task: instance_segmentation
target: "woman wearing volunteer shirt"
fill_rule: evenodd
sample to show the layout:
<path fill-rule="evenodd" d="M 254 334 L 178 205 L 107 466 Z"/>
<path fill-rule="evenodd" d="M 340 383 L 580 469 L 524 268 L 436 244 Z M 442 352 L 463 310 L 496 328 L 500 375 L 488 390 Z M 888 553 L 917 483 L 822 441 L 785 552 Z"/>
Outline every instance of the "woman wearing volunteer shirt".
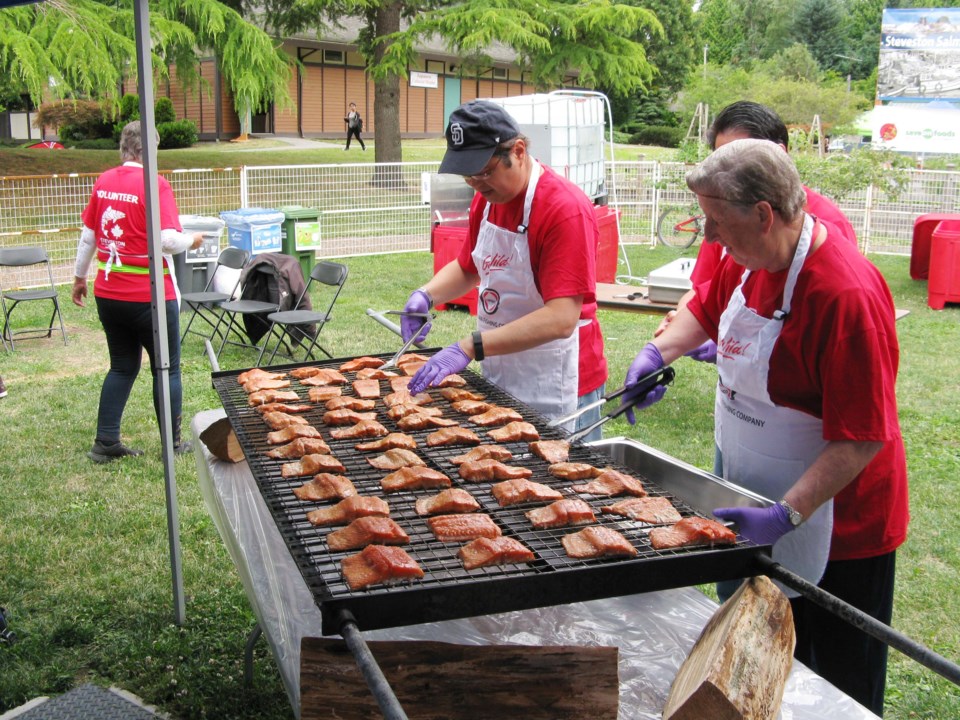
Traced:
<path fill-rule="evenodd" d="M 701 288 L 665 331 L 640 351 L 627 374 L 626 386 L 712 338 L 717 344 L 718 383 L 715 406 L 715 433 L 725 478 L 775 501 L 768 508 L 717 508 L 714 515 L 735 522 L 743 538 L 772 547 L 774 560 L 888 625 L 892 614 L 896 548 L 905 540 L 908 521 L 906 462 L 897 414 L 895 386 L 899 355 L 892 298 L 880 272 L 833 226 L 803 211 L 805 197 L 795 166 L 779 146 L 769 141 L 744 139 L 722 146 L 686 177 L 705 215 L 705 242 L 720 244 L 726 252 L 707 288 Z M 797 633 L 796 657 L 877 714 L 882 714 L 887 646 L 802 597 L 791 598 Z M 660 387 L 640 399 L 643 406 L 653 405 L 666 391 Z M 624 403 L 637 402 L 637 393 L 626 393 Z"/>
<path fill-rule="evenodd" d="M 72 299 L 76 305 L 84 308 L 89 268 L 95 255 L 98 268 L 93 288 L 98 314 L 106 336 L 110 358 L 110 368 L 102 385 L 95 441 L 88 456 L 96 463 L 106 463 L 121 457 L 142 455 L 142 451 L 128 447 L 121 441 L 120 426 L 126 403 L 140 369 L 143 349 L 147 351 L 153 375 L 154 406 L 159 420 L 159 369 L 155 358 L 152 320 L 145 193 L 140 122 L 135 120 L 124 127 L 120 139 L 121 166 L 103 173 L 95 183 L 90 200 L 82 216 L 84 226 L 78 245 Z M 180 454 L 191 450 L 191 444 L 181 440 L 181 388 L 178 293 L 171 255 L 199 247 L 203 240 L 202 234 L 186 235 L 182 233 L 175 199 L 167 180 L 158 176 L 161 237 L 164 265 L 163 276 L 169 349 L 169 385 L 175 452 Z"/>

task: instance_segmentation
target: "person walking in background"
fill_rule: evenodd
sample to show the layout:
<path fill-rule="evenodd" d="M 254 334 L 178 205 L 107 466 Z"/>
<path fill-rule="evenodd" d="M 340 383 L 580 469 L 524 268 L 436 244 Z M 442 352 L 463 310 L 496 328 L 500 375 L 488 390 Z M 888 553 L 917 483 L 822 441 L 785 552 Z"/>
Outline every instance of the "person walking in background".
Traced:
<path fill-rule="evenodd" d="M 94 254 L 98 262 L 94 291 L 98 314 L 106 336 L 111 365 L 102 386 L 94 445 L 87 456 L 96 463 L 106 463 L 121 457 L 142 455 L 142 451 L 122 444 L 120 433 L 121 419 L 130 393 L 140 370 L 143 350 L 147 351 L 153 376 L 153 395 L 155 410 L 159 421 L 161 410 L 159 399 L 160 368 L 155 355 L 151 302 L 144 172 L 141 162 L 142 144 L 140 121 L 134 121 L 124 126 L 120 140 L 121 166 L 107 171 L 96 180 L 89 202 L 82 215 L 83 228 L 78 245 L 71 301 L 83 308 L 87 294 L 87 277 Z M 179 296 L 171 255 L 201 246 L 203 239 L 202 233 L 187 235 L 182 232 L 177 206 L 169 182 L 158 176 L 161 239 L 169 360 L 169 380 L 174 449 L 177 454 L 189 452 L 193 446 L 181 438 L 182 390 L 180 366 Z"/>
<path fill-rule="evenodd" d="M 355 137 L 365 152 L 365 144 L 360 134 L 363 127 L 363 121 L 357 110 L 357 104 L 352 102 L 349 105 L 348 112 L 344 119 L 347 125 L 347 137 L 345 151 L 349 150 L 352 137 Z"/>

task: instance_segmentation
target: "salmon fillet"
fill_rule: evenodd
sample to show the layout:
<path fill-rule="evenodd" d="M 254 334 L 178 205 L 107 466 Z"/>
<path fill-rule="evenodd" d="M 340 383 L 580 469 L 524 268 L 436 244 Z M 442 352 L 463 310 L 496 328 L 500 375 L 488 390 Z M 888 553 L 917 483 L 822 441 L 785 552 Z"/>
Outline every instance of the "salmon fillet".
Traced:
<path fill-rule="evenodd" d="M 248 380 L 257 379 L 281 379 L 285 377 L 285 373 L 281 372 L 267 371 L 261 368 L 253 368 L 237 375 L 237 380 L 240 385 L 244 385 Z"/>
<path fill-rule="evenodd" d="M 312 387 L 308 389 L 308 399 L 312 402 L 317 403 L 321 403 L 331 399 L 342 395 L 342 389 L 338 386 L 327 386 L 325 387 Z"/>
<path fill-rule="evenodd" d="M 479 567 L 532 562 L 535 558 L 534 553 L 516 539 L 504 536 L 493 538 L 481 537 L 470 542 L 461 547 L 457 554 L 466 569 L 471 570 Z"/>
<path fill-rule="evenodd" d="M 320 373 L 322 368 L 316 367 L 300 367 L 292 369 L 288 372 L 289 376 L 301 380 Z"/>
<path fill-rule="evenodd" d="M 340 372 L 355 372 L 363 368 L 378 368 L 385 364 L 385 360 L 367 356 L 362 356 L 346 362 L 339 367 Z"/>
<path fill-rule="evenodd" d="M 471 460 L 460 464 L 459 473 L 463 479 L 469 482 L 480 482 L 496 480 L 523 479 L 532 476 L 532 471 L 528 468 L 508 466 L 499 461 L 487 458 L 489 459 Z"/>
<path fill-rule="evenodd" d="M 424 573 L 413 559 L 400 547 L 373 545 L 369 545 L 358 554 L 347 557 L 341 562 L 341 569 L 345 580 L 352 591 L 373 585 L 408 579 L 422 578 Z"/>
<path fill-rule="evenodd" d="M 321 436 L 318 430 L 314 427 L 310 425 L 293 425 L 279 430 L 267 433 L 266 438 L 268 444 L 275 445 L 280 445 L 288 443 L 297 438 L 320 438 Z"/>
<path fill-rule="evenodd" d="M 479 445 L 481 441 L 474 431 L 467 428 L 458 426 L 442 428 L 427 435 L 426 442 L 429 447 L 456 445 Z"/>
<path fill-rule="evenodd" d="M 494 406 L 484 401 L 472 400 L 461 400 L 452 402 L 453 409 L 461 413 L 469 415 L 475 415 L 483 413 L 494 408 Z"/>
<path fill-rule="evenodd" d="M 415 353 L 404 353 L 396 362 L 397 366 L 402 368 L 405 364 L 417 362 L 426 362 L 429 358 L 421 354 Z"/>
<path fill-rule="evenodd" d="M 455 421 L 441 417 L 430 416 L 424 413 L 416 413 L 405 416 L 397 421 L 397 427 L 402 431 L 421 430 L 430 427 L 451 427 L 459 424 Z"/>
<path fill-rule="evenodd" d="M 390 406 L 387 414 L 391 419 L 398 420 L 409 415 L 420 413 L 427 416 L 434 417 L 442 416 L 442 409 L 433 407 L 424 407 L 412 402 L 406 402 Z"/>
<path fill-rule="evenodd" d="M 606 468 L 596 476 L 592 482 L 582 485 L 576 485 L 571 488 L 574 492 L 596 495 L 613 496 L 627 494 L 637 497 L 642 497 L 647 494 L 642 484 L 638 479 L 620 472 L 611 468 Z"/>
<path fill-rule="evenodd" d="M 335 410 L 327 411 L 322 417 L 322 422 L 329 426 L 335 426 L 354 425 L 364 420 L 374 420 L 376 417 L 376 412 L 359 412 L 346 408 L 342 408 Z"/>
<path fill-rule="evenodd" d="M 414 396 L 405 388 L 386 395 L 384 398 L 384 404 L 389 408 L 401 404 L 407 404 L 426 405 L 433 402 L 433 398 L 427 392 L 422 392 Z"/>
<path fill-rule="evenodd" d="M 352 383 L 354 394 L 358 397 L 365 399 L 375 399 L 380 397 L 380 386 L 378 380 L 366 379 L 368 380 L 356 380 Z"/>
<path fill-rule="evenodd" d="M 295 439 L 289 443 L 268 451 L 265 454 L 269 457 L 277 459 L 296 459 L 311 454 L 330 454 L 330 448 L 321 437 L 311 438 L 301 437 Z"/>
<path fill-rule="evenodd" d="M 261 377 L 256 377 L 246 381 L 242 386 L 245 392 L 250 393 L 266 390 L 275 390 L 291 386 L 291 381 L 286 379 L 277 379 Z"/>
<path fill-rule="evenodd" d="M 659 524 L 676 523 L 681 519 L 681 515 L 666 497 L 652 496 L 654 497 L 634 497 L 615 503 L 611 506 L 604 506 L 600 508 L 603 513 L 620 515 L 635 520 L 651 524 Z"/>
<path fill-rule="evenodd" d="M 379 368 L 362 368 L 356 372 L 356 380 L 377 380 L 386 379 L 399 376 L 397 373 L 389 370 L 383 370 Z"/>
<path fill-rule="evenodd" d="M 380 455 L 371 458 L 367 458 L 368 462 L 374 467 L 381 470 L 397 470 L 404 467 L 417 466 L 424 466 L 427 464 L 413 451 L 401 448 L 392 448 Z"/>
<path fill-rule="evenodd" d="M 379 497 L 355 495 L 346 498 L 332 506 L 311 511 L 307 513 L 306 518 L 311 524 L 319 526 L 330 525 L 341 525 L 346 524 L 360 517 L 371 516 L 378 516 L 387 517 L 390 513 L 389 504 Z"/>
<path fill-rule="evenodd" d="M 385 451 L 394 448 L 399 448 L 411 450 L 416 449 L 417 445 L 415 438 L 410 435 L 402 433 L 389 433 L 387 436 L 379 440 L 372 441 L 355 445 L 355 449 L 359 451 Z"/>
<path fill-rule="evenodd" d="M 301 384 L 306 386 L 317 387 L 335 385 L 342 385 L 346 384 L 347 380 L 339 371 L 329 368 L 317 368 L 317 372 L 305 378 L 301 379 Z"/>
<path fill-rule="evenodd" d="M 346 396 L 338 396 L 330 399 L 326 401 L 325 406 L 328 411 L 347 409 L 355 411 L 367 411 L 374 410 L 376 404 L 375 400 L 357 398 Z"/>
<path fill-rule="evenodd" d="M 470 421 L 475 424 L 482 426 L 495 426 L 504 425 L 510 422 L 523 420 L 522 415 L 517 411 L 511 408 L 493 406 L 490 410 L 471 416 Z"/>
<path fill-rule="evenodd" d="M 249 394 L 247 403 L 251 406 L 257 406 L 272 402 L 285 401 L 300 401 L 299 395 L 295 391 L 273 390 L 261 390 Z"/>
<path fill-rule="evenodd" d="M 579 559 L 586 559 L 604 557 L 632 557 L 638 555 L 637 551 L 623 534 L 611 528 L 600 526 L 591 526 L 579 531 L 565 535 L 561 540 L 568 557 Z"/>
<path fill-rule="evenodd" d="M 460 388 L 466 386 L 466 380 L 458 374 L 452 374 L 447 376 L 435 386 L 439 388 L 446 388 L 453 387 Z"/>
<path fill-rule="evenodd" d="M 476 513 L 472 514 L 463 514 L 441 515 L 427 518 L 427 523 L 437 539 L 443 542 L 468 541 L 481 537 L 493 538 L 498 537 L 502 534 L 500 529 L 489 515 Z"/>
<path fill-rule="evenodd" d="M 319 501 L 345 498 L 357 495 L 355 487 L 352 482 L 346 476 L 324 472 L 316 474 L 309 482 L 298 488 L 294 488 L 293 492 L 298 499 L 308 501 Z"/>
<path fill-rule="evenodd" d="M 368 516 L 359 518 L 351 522 L 347 527 L 333 531 L 327 535 L 327 543 L 330 551 L 341 551 L 362 548 L 374 543 L 385 545 L 400 545 L 409 543 L 410 539 L 406 532 L 393 520 L 387 517 Z"/>
<path fill-rule="evenodd" d="M 255 410 L 262 415 L 264 415 L 269 412 L 298 413 L 308 412 L 314 409 L 312 405 L 304 404 L 294 404 L 279 402 L 269 402 L 255 407 Z"/>
<path fill-rule="evenodd" d="M 467 491 L 460 488 L 448 488 L 435 495 L 430 497 L 418 499 L 415 504 L 415 512 L 421 516 L 438 514 L 459 513 L 470 513 L 480 508 L 478 501 Z"/>
<path fill-rule="evenodd" d="M 562 499 L 562 493 L 546 485 L 525 479 L 514 479 L 504 481 L 493 485 L 491 490 L 501 507 L 527 502 L 540 501 L 550 501 Z"/>
<path fill-rule="evenodd" d="M 400 368 L 406 375 L 411 377 L 416 374 L 416 372 L 426 364 L 426 362 L 420 361 L 414 362 L 409 362 Z"/>
<path fill-rule="evenodd" d="M 538 440 L 529 443 L 530 450 L 536 455 L 550 464 L 562 463 L 568 461 L 570 445 L 568 441 L 562 440 Z"/>
<path fill-rule="evenodd" d="M 591 507 L 581 499 L 575 498 L 568 498 L 556 501 L 545 507 L 537 508 L 524 513 L 531 522 L 534 528 L 541 529 L 583 524 L 594 522 L 596 518 Z"/>
<path fill-rule="evenodd" d="M 706 545 L 724 545 L 735 544 L 737 535 L 719 522 L 699 517 L 693 516 L 684 518 L 671 526 L 652 529 L 649 534 L 652 547 L 657 550 Z"/>
<path fill-rule="evenodd" d="M 488 436 L 498 442 L 532 441 L 540 439 L 539 433 L 531 423 L 523 421 L 514 421 L 488 432 Z"/>
<path fill-rule="evenodd" d="M 394 393 L 398 392 L 402 390 L 406 390 L 408 385 L 412 378 L 413 377 L 404 375 L 401 376 L 390 378 L 389 382 L 391 389 Z"/>
<path fill-rule="evenodd" d="M 412 490 L 438 488 L 449 488 L 452 484 L 450 478 L 441 472 L 422 466 L 406 466 L 387 475 L 381 480 L 381 486 L 386 493 Z"/>
<path fill-rule="evenodd" d="M 601 474 L 601 470 L 587 463 L 575 462 L 559 462 L 549 466 L 548 471 L 552 475 L 559 478 L 569 480 L 579 480 L 596 477 Z"/>
<path fill-rule="evenodd" d="M 263 419 L 268 426 L 273 430 L 279 430 L 292 425 L 306 425 L 310 423 L 304 418 L 299 416 L 277 411 L 270 411 L 262 414 Z"/>
<path fill-rule="evenodd" d="M 480 445 L 471 449 L 467 453 L 450 458 L 450 462 L 459 465 L 471 460 L 491 459 L 502 461 L 511 459 L 513 455 L 509 449 L 498 445 Z"/>
<path fill-rule="evenodd" d="M 294 462 L 286 463 L 281 466 L 281 477 L 286 478 L 297 477 L 325 472 L 343 473 L 345 468 L 339 460 L 330 454 L 309 454 Z"/>
<path fill-rule="evenodd" d="M 466 400 L 482 401 L 485 400 L 485 395 L 460 388 L 452 387 L 448 388 L 441 388 L 439 391 L 442 397 L 451 402 Z"/>
<path fill-rule="evenodd" d="M 378 437 L 382 437 L 388 435 L 388 429 L 376 420 L 364 420 L 348 428 L 340 428 L 330 431 L 331 438 L 339 440 L 342 439 L 354 439 Z"/>

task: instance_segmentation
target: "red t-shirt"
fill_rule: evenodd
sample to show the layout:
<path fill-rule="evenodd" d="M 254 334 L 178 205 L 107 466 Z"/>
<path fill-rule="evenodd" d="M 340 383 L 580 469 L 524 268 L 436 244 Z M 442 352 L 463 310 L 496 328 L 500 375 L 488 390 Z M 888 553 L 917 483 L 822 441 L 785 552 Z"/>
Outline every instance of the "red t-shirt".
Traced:
<path fill-rule="evenodd" d="M 835 499 L 831 560 L 868 558 L 892 551 L 905 540 L 909 515 L 905 452 L 898 420 L 895 386 L 899 357 L 893 300 L 881 273 L 832 225 L 824 222 L 829 237 L 805 262 L 797 280 L 790 311 L 771 355 L 768 392 L 774 404 L 799 410 L 822 420 L 825 441 L 881 441 L 885 445 L 867 466 Z M 719 318 L 739 282 L 744 268 L 725 255 L 708 287 L 700 287 L 688 306 L 711 337 L 716 341 Z M 768 319 L 780 307 L 787 270 L 775 273 L 752 272 L 744 289 L 747 305 Z"/>
<path fill-rule="evenodd" d="M 811 215 L 835 225 L 841 234 L 857 246 L 856 234 L 850 222 L 836 204 L 831 200 L 808 188 L 804 187 L 807 198 L 805 209 Z M 718 243 L 702 241 L 691 277 L 692 286 L 695 287 L 711 279 L 723 253 L 723 248 Z"/>
<path fill-rule="evenodd" d="M 144 175 L 142 165 L 126 164 L 104 172 L 96 181 L 89 202 L 82 215 L 84 225 L 92 229 L 96 237 L 98 269 L 93 293 L 98 297 L 134 302 L 151 302 L 149 271 L 143 272 L 149 267 Z M 174 195 L 167 180 L 158 176 L 160 219 L 160 228 L 182 231 Z M 109 259 L 111 242 L 117 249 L 121 266 L 115 260 L 107 277 L 102 264 Z M 165 300 L 177 299 L 172 279 L 165 271 Z"/>
<path fill-rule="evenodd" d="M 545 302 L 555 298 L 583 295 L 583 303 L 580 318 L 591 322 L 579 328 L 579 396 L 598 389 L 607 380 L 607 365 L 604 353 L 602 333 L 596 315 L 596 264 L 599 245 L 599 233 L 594 206 L 579 188 L 544 165 L 535 193 L 527 233 L 536 288 Z M 478 273 L 471 254 L 475 247 L 486 201 L 480 194 L 475 194 L 470 210 L 468 241 L 463 244 L 458 260 L 465 273 Z M 516 198 L 505 204 L 492 203 L 488 218 L 495 225 L 515 232 L 523 217 L 524 193 L 520 193 Z"/>

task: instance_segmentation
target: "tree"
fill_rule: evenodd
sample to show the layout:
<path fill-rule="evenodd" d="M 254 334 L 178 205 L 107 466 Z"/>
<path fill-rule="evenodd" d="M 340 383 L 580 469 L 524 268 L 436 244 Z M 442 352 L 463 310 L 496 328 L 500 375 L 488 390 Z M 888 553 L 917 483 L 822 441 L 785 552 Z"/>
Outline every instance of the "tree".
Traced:
<path fill-rule="evenodd" d="M 493 66 L 487 52 L 496 42 L 515 50 L 518 64 L 529 73 L 536 87 L 544 89 L 561 85 L 573 70 L 579 73 L 580 84 L 587 87 L 605 86 L 624 93 L 649 84 L 654 74 L 642 44 L 630 38 L 656 35 L 664 31 L 651 11 L 601 0 L 570 3 L 563 0 L 465 0 L 459 3 L 406 0 L 269 0 L 265 7 L 265 23 L 277 33 L 286 34 L 328 24 L 337 25 L 344 16 L 360 17 L 364 23 L 358 45 L 374 85 L 375 149 L 377 163 L 402 160 L 399 127 L 399 84 L 416 60 L 418 44 L 440 37 L 466 70 L 484 70 Z"/>
<path fill-rule="evenodd" d="M 50 96 L 58 98 L 113 97 L 128 72 L 136 72 L 132 0 L 125 0 L 122 7 L 111 0 L 47 0 L 42 3 L 0 10 L 0 72 L 38 104 Z M 153 71 L 164 77 L 170 64 L 176 67 L 178 77 L 189 86 L 197 87 L 198 48 L 211 48 L 216 52 L 221 70 L 239 108 L 261 109 L 273 101 L 288 102 L 289 60 L 264 31 L 244 21 L 236 11 L 216 0 L 159 0 L 151 9 Z"/>
<path fill-rule="evenodd" d="M 844 56 L 848 55 L 842 23 L 845 13 L 841 0 L 803 0 L 798 6 L 795 26 L 795 36 L 798 41 L 805 44 L 822 69 L 827 70 L 841 68 L 841 62 L 848 62 Z"/>

